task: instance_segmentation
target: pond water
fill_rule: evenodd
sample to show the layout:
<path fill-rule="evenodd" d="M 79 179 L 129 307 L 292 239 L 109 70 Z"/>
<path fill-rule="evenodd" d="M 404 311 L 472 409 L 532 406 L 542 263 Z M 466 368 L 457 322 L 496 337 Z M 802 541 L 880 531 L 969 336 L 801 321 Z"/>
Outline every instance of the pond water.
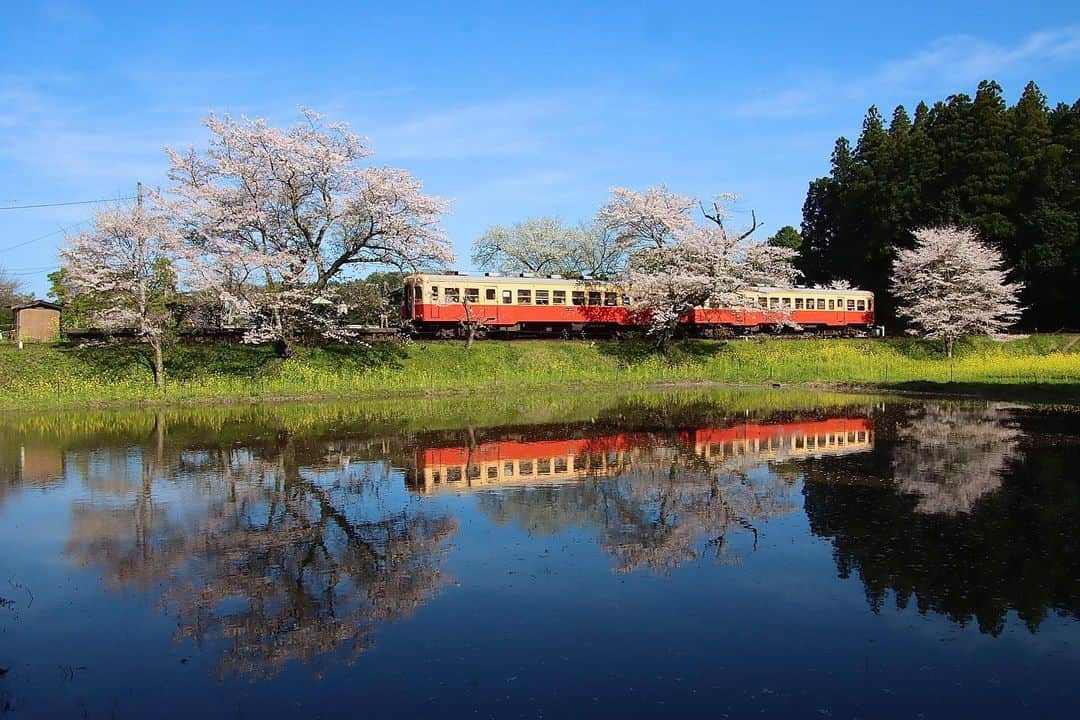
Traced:
<path fill-rule="evenodd" d="M 1080 417 L 1071 411 L 989 403 L 804 393 L 676 392 L 490 399 L 473 397 L 366 403 L 0 416 L 0 716 L 25 717 L 611 717 L 704 716 L 844 717 L 1073 716 L 1080 692 Z"/>

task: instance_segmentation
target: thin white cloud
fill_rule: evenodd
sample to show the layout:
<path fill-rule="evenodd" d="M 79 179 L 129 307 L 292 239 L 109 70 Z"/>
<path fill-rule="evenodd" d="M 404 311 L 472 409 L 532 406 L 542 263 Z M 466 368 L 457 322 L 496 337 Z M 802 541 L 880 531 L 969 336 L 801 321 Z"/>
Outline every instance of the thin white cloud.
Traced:
<path fill-rule="evenodd" d="M 813 113 L 821 100 L 818 92 L 799 87 L 787 89 L 774 94 L 739 103 L 736 109 L 737 114 L 750 117 L 771 118 L 789 117 Z"/>
<path fill-rule="evenodd" d="M 29 177 L 62 178 L 70 183 L 98 187 L 111 187 L 117 183 L 132 183 L 137 179 L 158 179 L 163 176 L 167 165 L 164 147 L 165 142 L 191 137 L 175 128 L 149 127 L 140 118 L 119 114 L 98 114 L 76 101 L 63 101 L 53 84 L 0 77 L 0 125 L 5 131 L 0 137 L 0 159 L 8 161 L 7 172 L 10 177 L 22 173 Z"/>
<path fill-rule="evenodd" d="M 50 0 L 39 5 L 39 13 L 46 22 L 52 25 L 58 25 L 73 29 L 84 30 L 96 28 L 101 26 L 101 22 L 88 5 L 84 3 L 71 0 Z"/>
<path fill-rule="evenodd" d="M 561 132 L 572 131 L 576 122 L 574 118 L 594 100 L 565 96 L 499 100 L 440 110 L 397 125 L 372 129 L 371 136 L 377 152 L 397 158 L 420 159 L 466 159 L 470 158 L 533 155 L 541 152 L 552 139 L 556 126 Z"/>
<path fill-rule="evenodd" d="M 888 63 L 874 73 L 873 82 L 894 86 L 901 86 L 931 78 L 946 82 L 970 81 L 1022 66 L 1030 62 L 1050 60 L 1063 61 L 1080 55 L 1080 28 L 1066 28 L 1058 31 L 1033 33 L 1016 46 L 1008 47 L 988 42 L 971 36 L 961 35 L 940 39 L 929 49 L 911 57 Z"/>
<path fill-rule="evenodd" d="M 882 94 L 934 88 L 952 89 L 1011 72 L 1016 72 L 1038 63 L 1075 61 L 1080 55 L 1080 27 L 1068 27 L 1058 30 L 1032 33 L 1014 46 L 998 44 L 967 35 L 949 36 L 936 41 L 929 48 L 906 57 L 884 63 L 863 76 L 845 77 L 819 77 L 773 93 L 746 100 L 736 105 L 735 114 L 745 117 L 766 118 L 798 117 L 827 112 L 835 104 L 878 97 Z"/>

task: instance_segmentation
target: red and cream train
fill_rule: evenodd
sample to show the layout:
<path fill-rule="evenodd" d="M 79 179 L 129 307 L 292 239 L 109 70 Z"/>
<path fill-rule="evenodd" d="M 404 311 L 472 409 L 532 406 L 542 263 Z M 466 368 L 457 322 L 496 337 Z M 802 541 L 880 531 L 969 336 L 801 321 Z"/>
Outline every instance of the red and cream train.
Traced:
<path fill-rule="evenodd" d="M 402 293 L 402 319 L 410 324 L 418 334 L 439 337 L 453 337 L 463 333 L 463 323 L 472 321 L 492 333 L 556 334 L 605 333 L 644 327 L 648 318 L 632 310 L 626 287 L 600 280 L 576 280 L 554 277 L 505 276 L 418 273 L 406 276 Z M 874 326 L 874 298 L 872 292 L 853 290 L 798 288 L 750 288 L 743 292 L 753 310 L 734 310 L 700 306 L 685 314 L 681 321 L 688 335 L 711 337 L 787 328 L 799 331 L 829 334 L 863 334 Z"/>

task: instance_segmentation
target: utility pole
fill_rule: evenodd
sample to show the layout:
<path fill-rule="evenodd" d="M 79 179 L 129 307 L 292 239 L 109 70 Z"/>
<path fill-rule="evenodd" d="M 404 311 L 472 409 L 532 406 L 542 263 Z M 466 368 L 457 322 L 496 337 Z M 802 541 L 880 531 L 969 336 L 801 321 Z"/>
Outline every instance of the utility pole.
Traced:
<path fill-rule="evenodd" d="M 136 197 L 137 201 L 137 205 L 140 209 L 142 207 L 143 185 L 141 181 L 137 181 L 137 193 Z"/>

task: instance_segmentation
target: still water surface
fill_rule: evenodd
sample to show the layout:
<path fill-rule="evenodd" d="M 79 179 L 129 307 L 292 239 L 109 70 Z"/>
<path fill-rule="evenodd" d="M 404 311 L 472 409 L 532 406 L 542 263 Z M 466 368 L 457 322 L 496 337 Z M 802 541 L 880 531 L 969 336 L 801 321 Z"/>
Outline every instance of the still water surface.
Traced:
<path fill-rule="evenodd" d="M 986 403 L 775 392 L 677 392 L 568 398 L 439 399 L 383 404 L 277 406 L 0 417 L 0 716 L 23 717 L 743 717 L 1076 717 L 1080 686 L 1080 422 L 1073 412 Z"/>

